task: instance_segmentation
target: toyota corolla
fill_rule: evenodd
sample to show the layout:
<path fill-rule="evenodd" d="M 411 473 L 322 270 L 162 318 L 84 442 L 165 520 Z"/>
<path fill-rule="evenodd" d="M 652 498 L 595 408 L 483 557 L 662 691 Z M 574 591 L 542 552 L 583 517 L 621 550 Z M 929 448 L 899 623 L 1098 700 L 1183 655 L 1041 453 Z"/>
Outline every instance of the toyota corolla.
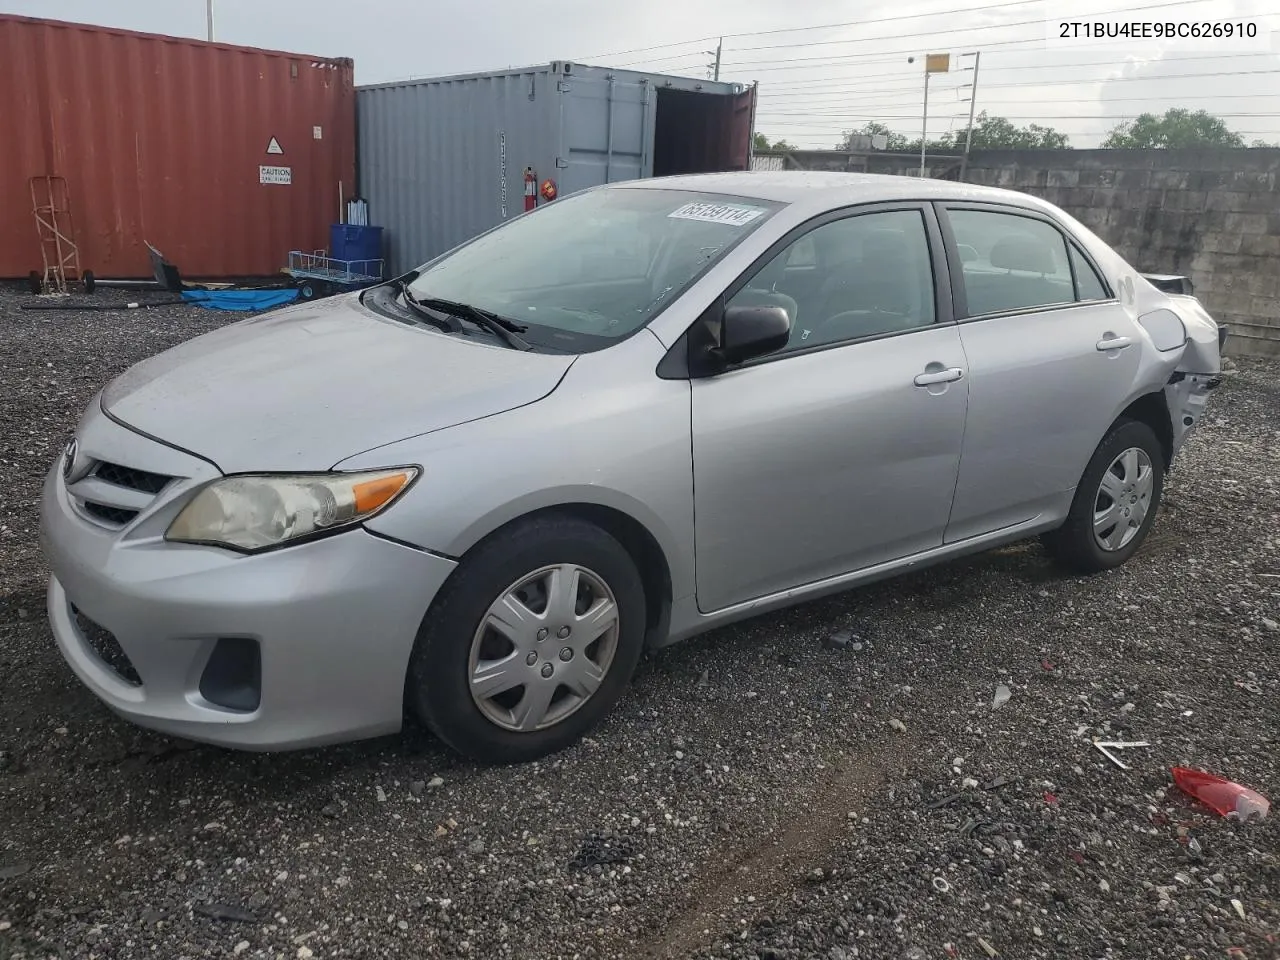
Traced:
<path fill-rule="evenodd" d="M 1054 206 L 1020 193 L 912 178 L 743 173 L 616 183 L 545 204 L 386 284 L 240 321 L 137 364 L 95 396 L 43 488 L 42 537 L 52 571 L 47 600 L 54 638 L 76 675 L 113 710 L 137 723 L 183 737 L 249 749 L 292 748 L 395 732 L 409 710 L 452 747 L 485 761 L 525 761 L 564 747 L 600 721 L 621 697 L 642 652 L 745 617 L 1037 534 L 1055 557 L 1075 571 L 1104 571 L 1130 559 L 1155 523 L 1164 477 L 1218 382 L 1221 331 L 1193 296 L 1162 292 L 1086 228 Z"/>

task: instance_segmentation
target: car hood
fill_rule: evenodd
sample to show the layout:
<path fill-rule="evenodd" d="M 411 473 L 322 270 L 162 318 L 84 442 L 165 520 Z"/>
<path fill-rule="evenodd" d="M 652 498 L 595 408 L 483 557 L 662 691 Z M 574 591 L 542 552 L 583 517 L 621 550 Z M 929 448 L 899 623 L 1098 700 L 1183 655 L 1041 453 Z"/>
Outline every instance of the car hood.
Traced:
<path fill-rule="evenodd" d="M 192 340 L 138 364 L 109 384 L 102 394 L 103 409 L 115 419 L 143 433 L 211 460 L 225 472 L 324 470 L 349 456 L 384 444 L 506 411 L 539 400 L 555 389 L 574 357 L 521 351 L 385 319 L 369 312 L 353 297 L 341 296 L 236 323 Z"/>

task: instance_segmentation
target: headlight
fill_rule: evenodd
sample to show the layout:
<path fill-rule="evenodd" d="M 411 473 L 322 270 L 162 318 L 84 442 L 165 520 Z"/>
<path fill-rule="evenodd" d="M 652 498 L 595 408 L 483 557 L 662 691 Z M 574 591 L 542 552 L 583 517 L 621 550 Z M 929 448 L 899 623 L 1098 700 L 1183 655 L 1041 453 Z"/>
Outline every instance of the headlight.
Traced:
<path fill-rule="evenodd" d="M 363 521 L 381 511 L 403 493 L 417 476 L 417 468 L 408 467 L 376 472 L 287 475 L 235 476 L 216 481 L 201 490 L 171 523 L 165 538 L 172 541 L 218 544 L 249 552 L 264 549 Z"/>

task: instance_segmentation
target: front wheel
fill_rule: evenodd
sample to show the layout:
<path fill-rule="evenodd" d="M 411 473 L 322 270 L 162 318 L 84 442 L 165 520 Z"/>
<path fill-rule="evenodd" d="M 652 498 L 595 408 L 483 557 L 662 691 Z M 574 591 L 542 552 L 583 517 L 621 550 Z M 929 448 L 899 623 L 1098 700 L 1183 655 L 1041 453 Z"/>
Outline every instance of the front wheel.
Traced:
<path fill-rule="evenodd" d="M 617 540 L 598 527 L 572 517 L 550 516 L 524 521 L 481 544 L 463 560 L 432 605 L 420 628 L 409 668 L 408 699 L 415 712 L 437 736 L 458 751 L 485 762 L 524 762 L 567 747 L 599 722 L 621 697 L 640 657 L 645 629 L 645 600 L 642 580 L 630 556 Z"/>
<path fill-rule="evenodd" d="M 1144 541 L 1155 519 L 1162 492 L 1164 473 L 1163 450 L 1150 426 L 1137 421 L 1126 420 L 1116 424 L 1097 448 L 1082 477 L 1065 524 L 1042 539 L 1055 559 L 1074 570 L 1089 573 L 1115 568 L 1127 561 Z"/>

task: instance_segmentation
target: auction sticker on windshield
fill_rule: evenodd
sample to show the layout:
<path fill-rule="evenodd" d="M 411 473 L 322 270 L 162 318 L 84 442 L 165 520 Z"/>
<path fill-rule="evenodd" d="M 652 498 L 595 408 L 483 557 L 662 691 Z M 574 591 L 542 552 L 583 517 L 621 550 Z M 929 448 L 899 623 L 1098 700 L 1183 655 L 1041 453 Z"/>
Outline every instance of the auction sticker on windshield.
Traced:
<path fill-rule="evenodd" d="M 720 204 L 704 202 L 692 202 L 682 206 L 668 215 L 669 218 L 683 219 L 737 226 L 742 226 L 761 216 L 765 212 L 764 208 L 730 204 Z"/>

